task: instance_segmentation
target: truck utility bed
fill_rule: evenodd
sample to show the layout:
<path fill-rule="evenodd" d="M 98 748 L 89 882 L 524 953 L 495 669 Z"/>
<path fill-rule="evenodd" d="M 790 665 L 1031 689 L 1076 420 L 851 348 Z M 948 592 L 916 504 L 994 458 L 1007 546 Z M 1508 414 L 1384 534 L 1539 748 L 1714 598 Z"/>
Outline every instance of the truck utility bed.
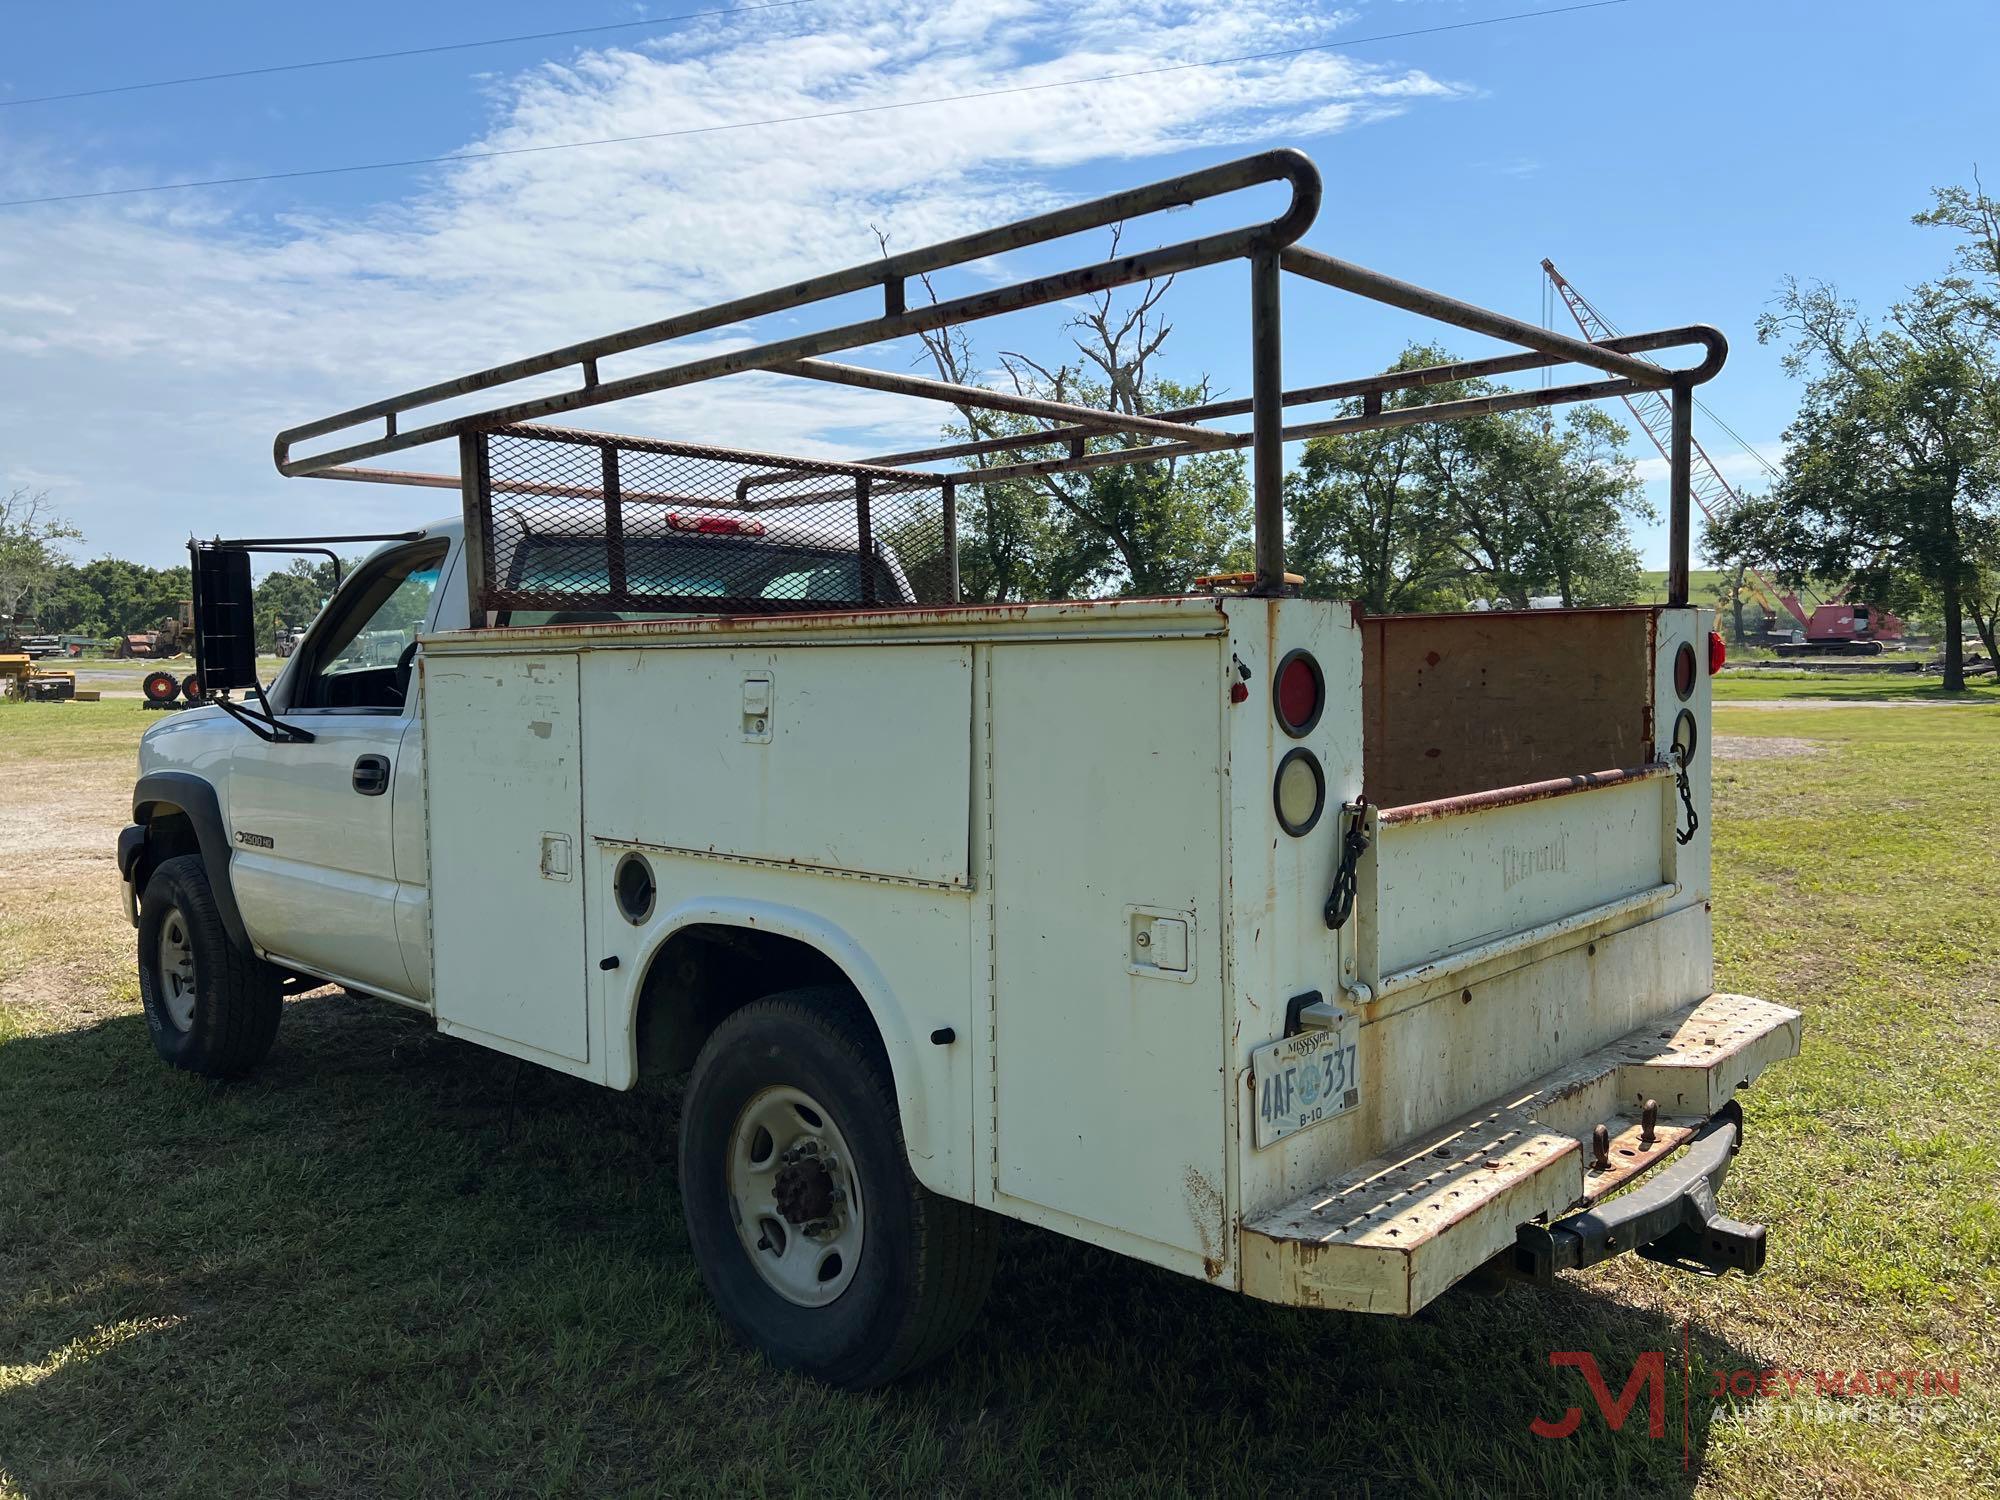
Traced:
<path fill-rule="evenodd" d="M 1508 1247 L 1524 1221 L 1552 1222 L 1665 1157 L 1798 1036 L 1794 1012 L 1711 991 L 1707 897 L 1706 802 L 1706 678 L 1675 677 L 1704 627 L 1696 611 L 1644 609 L 1368 619 L 1328 602 L 1195 597 L 492 628 L 428 636 L 422 661 L 430 819 L 456 834 L 433 848 L 434 1006 L 443 1029 L 620 1087 L 638 1074 L 638 992 L 674 930 L 729 920 L 805 936 L 861 965 L 906 1097 L 917 1174 L 942 1190 L 1278 1301 L 1408 1313 Z M 1273 1118 L 1262 1057 L 1319 1018 L 1339 1036 L 1342 1092 Z M 1274 678 L 1302 652 L 1320 675 L 1322 706 L 1296 735 L 1272 717 Z M 1273 777 L 1303 753 L 1323 779 L 1319 809 L 1295 832 L 1274 822 Z M 630 857 L 643 858 L 655 903 L 634 931 L 609 895 Z M 1328 899 L 1349 833 L 1365 836 L 1350 917 L 1329 927 Z M 495 928 L 540 934 L 534 953 L 492 944 Z M 1589 1169 L 1595 1126 L 1615 1137 L 1606 1169 Z M 1654 1131 L 1637 1145 L 1646 1100 L 1658 1101 Z M 1693 733 L 1684 782 L 1673 736 Z"/>

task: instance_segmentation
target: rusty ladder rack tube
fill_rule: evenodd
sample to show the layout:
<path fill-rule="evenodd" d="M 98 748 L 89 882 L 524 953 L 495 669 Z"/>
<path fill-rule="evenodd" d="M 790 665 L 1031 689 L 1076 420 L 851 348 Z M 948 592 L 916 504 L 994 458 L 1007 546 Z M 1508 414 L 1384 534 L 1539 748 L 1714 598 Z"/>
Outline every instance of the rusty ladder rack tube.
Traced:
<path fill-rule="evenodd" d="M 1039 417 L 1066 424 L 1038 432 L 916 450 L 838 467 L 870 495 L 943 485 L 954 518 L 957 486 L 1250 447 L 1256 529 L 1257 593 L 1284 591 L 1283 445 L 1300 439 L 1654 391 L 1671 392 L 1676 422 L 1671 457 L 1669 602 L 1688 603 L 1691 389 L 1719 372 L 1728 347 L 1720 332 L 1702 325 L 1594 342 L 1563 335 L 1300 246 L 1322 199 L 1318 170 L 1300 152 L 1277 149 L 493 367 L 287 429 L 276 437 L 273 460 L 283 474 L 461 488 L 469 537 L 484 530 L 492 482 L 483 461 L 485 434 L 574 410 L 738 373 L 775 372 Z M 1251 288 L 1252 397 L 1147 415 L 1123 413 L 823 361 L 821 356 L 1239 259 L 1249 263 Z M 1284 391 L 1280 297 L 1284 272 L 1520 346 L 1527 351 Z M 1285 212 L 1261 222 L 912 309 L 905 293 L 909 278 L 1264 184 L 1282 183 L 1292 188 Z M 598 373 L 601 359 L 870 289 L 882 290 L 882 315 L 607 381 Z M 1569 363 L 1589 366 L 1613 378 L 1385 411 L 1381 397 L 1396 390 Z M 578 367 L 582 384 L 566 391 L 414 427 L 398 419 L 418 408 L 568 368 Z M 462 478 L 356 467 L 359 461 L 452 437 L 460 441 Z M 908 465 L 1064 444 L 1066 456 L 937 473 Z M 1286 427 L 1281 413 L 1292 405 L 1360 396 L 1362 413 Z M 294 446 L 379 419 L 385 428 L 377 437 L 303 457 Z M 1700 365 L 1669 370 L 1637 355 L 1696 342 L 1706 347 Z M 812 496 L 753 501 L 748 490 L 773 478 L 753 475 L 739 483 L 737 508 L 755 510 L 809 502 Z M 1150 436 L 1164 441 L 1090 452 L 1088 440 L 1108 434 Z M 1249 413 L 1249 433 L 1201 429 L 1196 422 Z M 639 445 L 610 434 L 562 434 L 568 441 Z M 675 498 L 627 491 L 620 502 Z M 783 459 L 743 455 L 782 470 Z"/>

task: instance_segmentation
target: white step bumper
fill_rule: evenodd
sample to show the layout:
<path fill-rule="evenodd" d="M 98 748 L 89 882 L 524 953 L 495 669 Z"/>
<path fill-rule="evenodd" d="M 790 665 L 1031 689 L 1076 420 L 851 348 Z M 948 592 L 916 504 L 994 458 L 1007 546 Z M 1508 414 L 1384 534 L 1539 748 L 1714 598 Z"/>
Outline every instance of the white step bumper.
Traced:
<path fill-rule="evenodd" d="M 1746 996 L 1713 994 L 1435 1129 L 1271 1211 L 1246 1219 L 1240 1233 L 1245 1292 L 1289 1305 L 1409 1315 L 1516 1242 L 1518 1225 L 1537 1220 L 1547 1223 L 1620 1187 L 1686 1143 L 1731 1096 L 1770 1065 L 1799 1052 L 1800 1013 Z M 1592 1130 L 1601 1122 L 1610 1128 L 1605 1167 L 1593 1164 Z M 1641 1115 L 1647 1100 L 1658 1102 L 1656 1127 L 1647 1141 Z"/>

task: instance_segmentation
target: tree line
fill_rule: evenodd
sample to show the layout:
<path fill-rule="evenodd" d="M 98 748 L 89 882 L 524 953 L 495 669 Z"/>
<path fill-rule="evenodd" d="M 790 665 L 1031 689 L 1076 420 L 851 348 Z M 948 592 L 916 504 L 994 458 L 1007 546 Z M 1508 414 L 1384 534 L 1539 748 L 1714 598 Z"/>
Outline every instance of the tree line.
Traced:
<path fill-rule="evenodd" d="M 24 633 L 80 636 L 104 641 L 155 629 L 190 597 L 190 571 L 187 565 L 159 568 L 109 556 L 82 562 L 71 560 L 66 549 L 81 533 L 52 510 L 46 494 L 17 487 L 0 498 L 0 626 L 10 625 Z M 307 625 L 333 589 L 332 563 L 301 558 L 259 580 L 254 593 L 258 649 L 273 651 L 280 629 Z"/>

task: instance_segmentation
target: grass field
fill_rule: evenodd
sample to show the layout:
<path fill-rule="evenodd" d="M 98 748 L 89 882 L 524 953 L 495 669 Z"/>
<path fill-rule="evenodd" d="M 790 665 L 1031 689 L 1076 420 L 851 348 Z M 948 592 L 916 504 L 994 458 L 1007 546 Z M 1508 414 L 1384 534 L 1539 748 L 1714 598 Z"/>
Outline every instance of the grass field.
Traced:
<path fill-rule="evenodd" d="M 1708 607 L 1714 606 L 1718 588 L 1724 583 L 1726 574 L 1721 570 L 1707 569 L 1690 569 L 1690 598 L 1696 603 Z M 1640 574 L 1640 586 L 1637 602 L 1664 603 L 1667 598 L 1667 569 L 1645 570 Z"/>
<path fill-rule="evenodd" d="M 2000 680 L 1989 677 L 1971 679 L 1964 693 L 1945 693 L 1936 674 L 1859 672 L 1838 673 L 1758 667 L 1755 671 L 1724 671 L 1713 683 L 1714 698 L 1719 703 L 1789 699 L 1867 702 L 1956 702 L 2000 705 Z"/>
<path fill-rule="evenodd" d="M 1993 873 L 2000 865 L 2000 708 L 1725 708 L 1717 714 L 1716 905 L 1721 982 L 1806 1010 L 1806 1051 L 1747 1094 L 1748 1134 L 1724 1207 L 1771 1225 L 1771 1264 L 1760 1279 L 1700 1280 L 1625 1259 L 1539 1294 L 1452 1295 L 1409 1323 L 1278 1311 L 1040 1233 L 1011 1226 L 991 1304 L 969 1339 L 942 1364 L 889 1391 L 854 1397 L 774 1373 L 728 1338 L 704 1298 L 678 1219 L 670 1093 L 619 1096 L 529 1068 L 509 1116 L 513 1063 L 433 1033 L 421 1017 L 326 992 L 292 1002 L 270 1063 L 251 1082 L 211 1086 L 157 1064 L 140 1018 L 110 853 L 145 715 L 132 703 L 0 709 L 0 1492 L 21 1495 L 1209 1492 L 1769 1496 L 2000 1493 L 2000 975 Z M 1716 1407 L 1701 1395 L 1714 1370 L 1958 1369 L 1958 1396 L 1826 1403 L 1873 1420 L 1770 1421 L 1782 1401 Z M 1615 1436 L 1551 1350 L 1591 1350 L 1616 1388 L 1641 1351 L 1668 1353 L 1667 1439 L 1647 1437 L 1643 1406 Z M 1532 1437 L 1527 1423 L 1580 1403 L 1586 1421 L 1567 1441 Z M 1693 1369 L 1684 1472 L 1679 1350 L 1686 1329 Z"/>

